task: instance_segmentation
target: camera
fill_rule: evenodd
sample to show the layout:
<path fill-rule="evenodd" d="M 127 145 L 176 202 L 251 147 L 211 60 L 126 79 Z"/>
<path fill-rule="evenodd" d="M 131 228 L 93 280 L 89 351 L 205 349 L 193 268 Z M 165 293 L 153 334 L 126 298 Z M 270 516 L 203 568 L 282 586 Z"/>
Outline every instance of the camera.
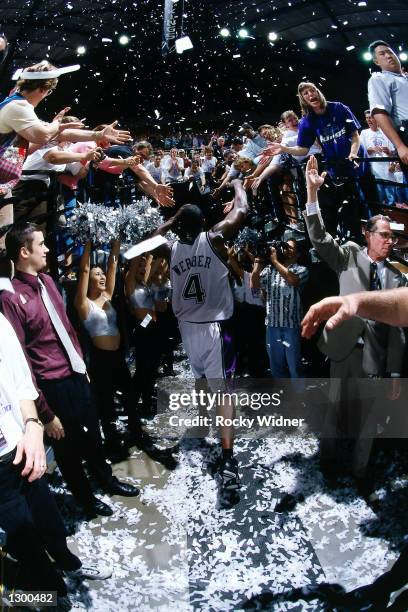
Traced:
<path fill-rule="evenodd" d="M 100 161 L 103 161 L 107 156 L 103 149 L 99 147 L 97 147 L 97 151 L 100 156 Z"/>
<path fill-rule="evenodd" d="M 288 243 L 282 240 L 264 240 L 266 241 L 261 241 L 257 244 L 255 256 L 263 259 L 269 262 L 271 250 L 273 247 L 276 251 L 278 260 L 283 261 L 286 252 L 288 248 Z"/>

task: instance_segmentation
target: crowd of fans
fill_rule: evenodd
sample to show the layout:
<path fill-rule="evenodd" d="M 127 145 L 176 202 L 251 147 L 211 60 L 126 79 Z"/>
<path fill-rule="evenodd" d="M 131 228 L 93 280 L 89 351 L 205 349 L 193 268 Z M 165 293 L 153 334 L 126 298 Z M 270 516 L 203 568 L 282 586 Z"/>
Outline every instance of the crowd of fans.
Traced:
<path fill-rule="evenodd" d="M 143 421 L 156 415 L 155 382 L 159 375 L 174 375 L 174 352 L 180 340 L 171 304 L 172 291 L 168 261 L 153 252 L 137 256 L 128 263 L 122 258 L 119 240 L 101 250 L 92 249 L 92 234 L 86 244 L 77 245 L 63 227 L 78 205 L 88 199 L 112 207 L 127 206 L 145 193 L 166 218 L 187 201 L 199 205 L 210 228 L 223 219 L 234 206 L 231 183 L 239 178 L 247 194 L 249 211 L 245 221 L 246 237 L 229 243 L 227 258 L 235 300 L 233 320 L 238 358 L 236 375 L 280 378 L 327 374 L 326 355 L 337 368 L 348 358 L 301 340 L 302 309 L 326 295 L 406 285 L 407 281 L 402 261 L 395 268 L 388 262 L 398 238 L 386 213 L 408 208 L 407 160 L 404 131 L 396 138 L 383 117 L 394 118 L 394 133 L 408 118 L 405 108 L 400 117 L 375 81 L 370 88 L 370 110 L 365 111 L 366 128 L 362 130 L 358 119 L 344 103 L 327 101 L 322 91 L 311 82 L 301 82 L 297 90 L 301 111 L 285 110 L 278 125 L 265 124 L 256 129 L 244 123 L 236 134 L 204 135 L 175 133 L 162 142 L 132 141 L 130 133 L 107 123 L 86 131 L 80 120 L 65 109 L 48 124 L 39 120 L 35 108 L 57 87 L 57 78 L 19 79 L 13 92 L 0 103 L 0 195 L 0 229 L 2 237 L 4 275 L 13 276 L 14 293 L 4 290 L 1 297 L 2 312 L 13 326 L 28 359 L 30 385 L 20 390 L 16 401 L 37 399 L 39 418 L 29 429 L 44 427 L 63 476 L 76 499 L 89 514 L 109 514 L 110 508 L 93 495 L 81 463 L 85 458 L 104 490 L 113 494 L 137 495 L 137 489 L 115 480 L 103 456 L 115 461 L 124 458 L 134 443 L 168 466 L 174 465 L 175 457 L 156 448 L 143 429 Z M 391 355 L 391 332 L 371 326 L 369 331 L 357 330 L 350 351 L 372 350 L 370 364 L 361 375 L 399 378 L 404 372 L 405 335 L 400 329 Z M 406 88 L 406 77 L 394 64 L 399 61 L 386 43 L 379 41 L 373 48 L 374 58 L 383 72 L 399 74 Z M 47 565 L 46 578 L 39 570 L 38 579 L 64 596 L 64 588 Z M 125 438 L 117 428 L 118 390 L 129 427 Z M 9 531 L 12 550 L 24 565 L 29 563 L 12 527 Z M 53 282 L 43 271 L 49 244 L 51 249 Z M 360 454 L 352 468 L 358 477 L 364 475 L 366 464 Z M 29 69 L 40 74 L 54 68 L 45 61 Z M 340 376 L 359 376 L 348 361 Z M 64 327 L 67 344 L 53 333 L 58 326 Z M 42 559 L 44 543 L 36 540 L 37 557 Z M 78 570 L 79 560 L 69 558 L 68 569 Z M 76 448 L 77 433 L 86 428 L 87 434 Z M 91 388 L 104 434 L 101 439 Z M 38 319 L 40 292 L 46 309 Z M 55 284 L 63 289 L 68 316 Z M 38 526 L 31 513 L 29 519 L 35 532 Z M 387 271 L 392 269 L 393 281 L 387 281 Z M 91 389 L 83 374 L 89 371 Z M 61 395 L 65 397 L 63 409 L 58 405 Z M 31 280 L 40 278 L 40 290 Z M 3 448 L 0 417 L 0 453 Z M 14 271 L 6 267 L 12 259 Z"/>

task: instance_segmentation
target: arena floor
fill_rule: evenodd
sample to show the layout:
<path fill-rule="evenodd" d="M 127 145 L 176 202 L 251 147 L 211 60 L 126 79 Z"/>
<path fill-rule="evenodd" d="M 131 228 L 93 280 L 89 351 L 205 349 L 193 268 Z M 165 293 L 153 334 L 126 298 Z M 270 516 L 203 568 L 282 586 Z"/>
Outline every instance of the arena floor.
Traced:
<path fill-rule="evenodd" d="M 217 486 L 211 469 L 217 454 L 216 440 L 181 440 L 176 469 L 170 471 L 135 448 L 129 459 L 115 466 L 115 475 L 140 485 L 143 493 L 136 499 L 102 498 L 114 505 L 114 516 L 82 523 L 69 496 L 59 497 L 72 531 L 70 543 L 83 560 L 105 562 L 113 566 L 113 576 L 105 582 L 70 584 L 71 597 L 88 609 L 102 612 L 136 610 L 144 611 L 191 610 L 215 611 L 253 609 L 266 610 L 329 610 L 327 602 L 315 600 L 307 602 L 296 589 L 323 582 L 340 585 L 347 590 L 369 583 L 383 573 L 396 559 L 408 522 L 406 513 L 408 470 L 397 451 L 384 449 L 378 453 L 375 465 L 376 494 L 368 504 L 356 490 L 351 479 L 339 479 L 336 484 L 326 482 L 319 470 L 317 440 L 312 436 L 302 436 L 295 439 L 277 435 L 273 439 L 237 440 L 236 451 L 242 475 L 241 502 L 231 510 L 220 510 L 217 501 Z M 288 493 L 293 495 L 291 509 L 276 513 L 276 506 Z M 154 435 L 154 422 L 149 428 Z"/>

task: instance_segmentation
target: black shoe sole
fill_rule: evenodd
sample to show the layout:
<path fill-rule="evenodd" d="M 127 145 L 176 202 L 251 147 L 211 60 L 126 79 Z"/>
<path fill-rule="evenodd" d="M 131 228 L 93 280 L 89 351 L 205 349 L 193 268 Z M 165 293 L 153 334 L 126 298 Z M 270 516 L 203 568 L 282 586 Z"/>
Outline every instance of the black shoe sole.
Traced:
<path fill-rule="evenodd" d="M 112 490 L 114 491 L 109 490 L 105 492 L 109 494 L 110 495 L 117 495 L 123 497 L 137 497 L 140 493 L 140 489 L 136 488 L 134 493 L 130 493 L 116 491 Z"/>
<path fill-rule="evenodd" d="M 90 519 L 94 518 L 98 516 L 109 517 L 113 515 L 114 513 L 112 509 L 111 508 L 109 513 L 104 511 L 104 512 L 99 511 L 92 508 L 85 508 L 84 511 L 86 516 Z"/>

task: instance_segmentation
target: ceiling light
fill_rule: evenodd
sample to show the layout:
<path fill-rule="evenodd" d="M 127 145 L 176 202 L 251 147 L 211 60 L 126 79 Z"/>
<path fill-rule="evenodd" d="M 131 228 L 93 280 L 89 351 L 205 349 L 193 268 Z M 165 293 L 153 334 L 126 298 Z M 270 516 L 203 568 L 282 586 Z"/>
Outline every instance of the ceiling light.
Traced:
<path fill-rule="evenodd" d="M 243 38 L 243 39 L 248 37 L 248 30 L 247 30 L 244 28 L 243 28 L 238 31 L 238 37 Z"/>
<path fill-rule="evenodd" d="M 309 40 L 307 43 L 308 48 L 312 50 L 316 49 L 317 45 L 317 43 L 312 39 L 313 40 Z"/>
<path fill-rule="evenodd" d="M 129 42 L 129 38 L 128 36 L 124 34 L 125 35 L 121 35 L 118 40 L 121 45 L 127 45 Z"/>
<path fill-rule="evenodd" d="M 407 61 L 408 59 L 408 54 L 406 52 L 402 52 L 399 54 L 399 58 L 403 61 Z"/>
<path fill-rule="evenodd" d="M 230 36 L 230 30 L 227 28 L 222 28 L 220 31 L 220 35 L 225 38 Z"/>
<path fill-rule="evenodd" d="M 77 54 L 80 55 L 84 55 L 86 52 L 86 47 L 82 45 L 77 47 Z"/>
<path fill-rule="evenodd" d="M 276 32 L 270 32 L 268 35 L 269 42 L 270 41 L 276 41 L 278 38 L 278 36 Z"/>
<path fill-rule="evenodd" d="M 371 61 L 372 59 L 372 55 L 369 51 L 365 51 L 363 55 L 363 59 L 366 61 Z"/>

